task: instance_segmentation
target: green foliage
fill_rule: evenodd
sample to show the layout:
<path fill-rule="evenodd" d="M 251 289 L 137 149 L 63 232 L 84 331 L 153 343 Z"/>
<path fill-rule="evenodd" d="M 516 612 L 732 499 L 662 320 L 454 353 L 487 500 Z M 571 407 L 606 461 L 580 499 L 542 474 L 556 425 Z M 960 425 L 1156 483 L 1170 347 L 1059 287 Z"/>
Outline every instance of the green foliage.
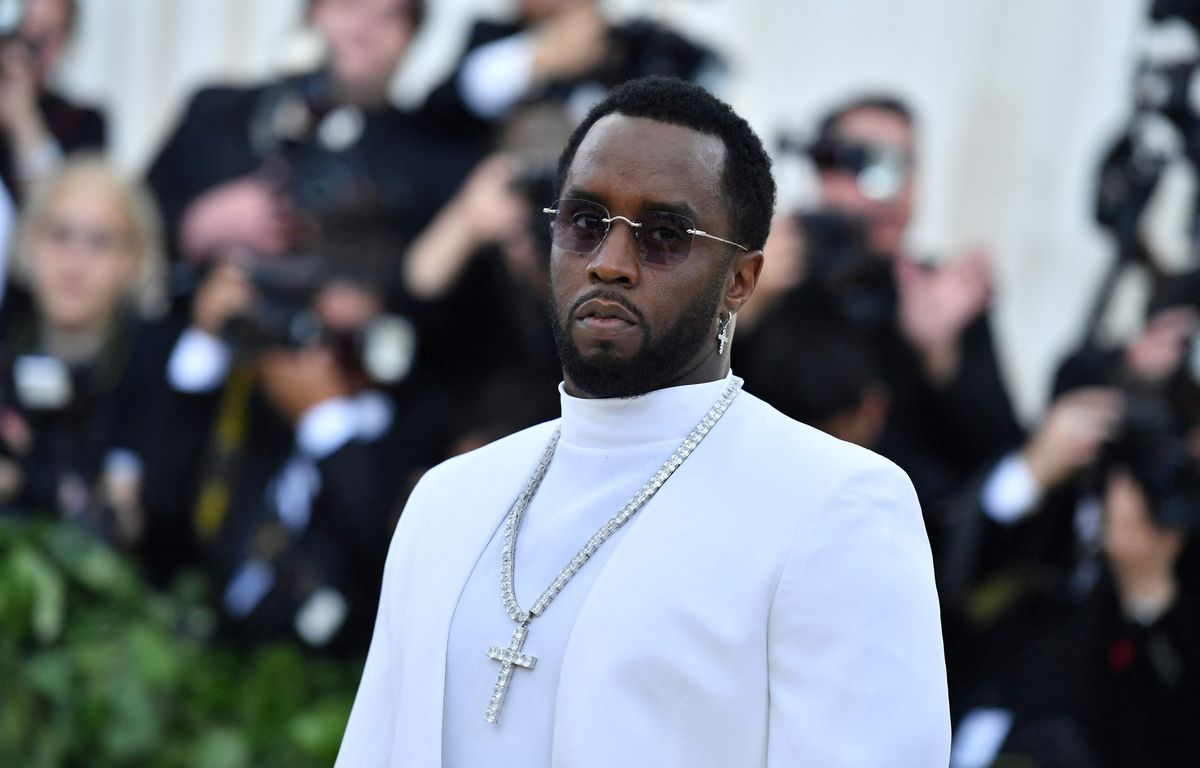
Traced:
<path fill-rule="evenodd" d="M 45 768 L 80 765 L 140 768 L 256 768 L 326 766 L 333 764 L 362 665 L 315 658 L 292 646 L 273 646 L 245 654 L 214 645 L 211 640 L 215 619 L 205 605 L 203 583 L 195 577 L 181 579 L 169 595 L 152 591 L 141 583 L 134 564 L 71 525 L 0 518 L 0 765 Z"/>

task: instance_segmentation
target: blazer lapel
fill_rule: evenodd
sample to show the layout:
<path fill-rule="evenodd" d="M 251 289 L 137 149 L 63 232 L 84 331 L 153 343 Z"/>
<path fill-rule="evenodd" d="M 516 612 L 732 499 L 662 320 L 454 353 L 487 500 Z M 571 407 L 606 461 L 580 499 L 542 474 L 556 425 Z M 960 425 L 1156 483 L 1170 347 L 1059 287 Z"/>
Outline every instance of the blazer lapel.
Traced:
<path fill-rule="evenodd" d="M 502 454 L 492 454 L 485 475 L 468 487 L 453 489 L 453 495 L 444 495 L 444 508 L 420 510 L 426 524 L 409 533 L 408 550 L 414 554 L 403 567 L 406 586 L 391 598 L 412 601 L 399 612 L 407 618 L 393 627 L 394 637 L 402 638 L 398 656 L 402 659 L 399 680 L 402 692 L 397 720 L 397 749 L 414 765 L 440 765 L 445 674 L 450 627 L 461 593 L 476 565 L 534 467 L 550 429 L 534 429 L 531 437 Z"/>

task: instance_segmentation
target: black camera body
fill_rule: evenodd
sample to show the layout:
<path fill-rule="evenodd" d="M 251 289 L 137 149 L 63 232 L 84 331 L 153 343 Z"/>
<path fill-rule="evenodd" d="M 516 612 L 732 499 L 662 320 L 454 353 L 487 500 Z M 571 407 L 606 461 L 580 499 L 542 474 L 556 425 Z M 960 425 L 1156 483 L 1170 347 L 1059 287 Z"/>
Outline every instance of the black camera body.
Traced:
<path fill-rule="evenodd" d="M 1164 527 L 1200 528 L 1200 463 L 1193 453 L 1185 428 L 1183 407 L 1171 397 L 1138 395 L 1127 392 L 1120 436 L 1102 455 L 1100 475 L 1104 476 L 1108 468 L 1119 466 L 1127 468 L 1145 492 L 1153 518 Z"/>
<path fill-rule="evenodd" d="M 1146 493 L 1152 515 L 1159 524 L 1170 527 L 1200 527 L 1200 460 L 1195 453 L 1200 427 L 1200 371 L 1196 363 L 1196 347 L 1200 339 L 1194 338 L 1189 341 L 1188 360 L 1166 382 L 1148 383 L 1134 378 L 1127 369 L 1120 351 L 1104 350 L 1094 344 L 1073 355 L 1059 371 L 1054 389 L 1056 394 L 1087 386 L 1114 387 L 1122 393 L 1124 405 L 1117 437 L 1105 447 L 1092 474 L 1093 490 L 1100 494 L 1109 472 L 1118 467 L 1128 469 Z M 1192 305 L 1200 309 L 1200 272 L 1160 280 L 1156 298 L 1150 305 L 1151 312 L 1171 307 Z"/>
<path fill-rule="evenodd" d="M 819 210 L 796 214 L 796 224 L 804 239 L 807 280 L 825 294 L 833 311 L 844 321 L 860 332 L 873 336 L 885 333 L 892 323 L 897 305 L 889 260 L 870 249 L 865 224 L 862 220 L 834 210 Z"/>
<path fill-rule="evenodd" d="M 671 76 L 694 82 L 707 69 L 720 69 L 723 63 L 714 52 L 691 41 L 683 36 L 652 21 L 641 19 L 610 27 L 608 53 L 595 73 L 595 77 L 608 88 L 612 88 L 628 80 L 653 75 Z"/>
<path fill-rule="evenodd" d="M 262 162 L 262 171 L 291 202 L 298 212 L 318 216 L 328 210 L 373 200 L 378 196 L 359 153 L 352 151 L 365 131 L 365 117 L 359 108 L 337 104 L 333 97 L 327 72 L 316 72 L 285 79 L 265 90 L 259 98 L 249 125 L 251 143 Z"/>
<path fill-rule="evenodd" d="M 276 260 L 251 266 L 248 271 L 257 299 L 248 313 L 232 317 L 221 332 L 240 358 L 247 359 L 272 349 L 301 349 L 318 343 L 322 336 L 321 324 L 313 308 L 313 302 L 321 286 L 327 281 L 328 270 L 325 260 L 313 254 L 288 254 Z"/>

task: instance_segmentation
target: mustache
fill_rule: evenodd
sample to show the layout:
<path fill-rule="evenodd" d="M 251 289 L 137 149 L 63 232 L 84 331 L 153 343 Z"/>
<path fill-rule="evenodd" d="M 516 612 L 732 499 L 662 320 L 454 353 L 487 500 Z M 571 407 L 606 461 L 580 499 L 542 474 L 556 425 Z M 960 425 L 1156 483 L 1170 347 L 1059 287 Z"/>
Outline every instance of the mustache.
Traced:
<path fill-rule="evenodd" d="M 573 303 L 568 314 L 568 318 L 573 318 L 581 306 L 592 299 L 600 299 L 618 304 L 635 316 L 640 324 L 645 325 L 645 319 L 640 309 L 622 295 L 614 291 L 598 288 L 583 295 Z"/>

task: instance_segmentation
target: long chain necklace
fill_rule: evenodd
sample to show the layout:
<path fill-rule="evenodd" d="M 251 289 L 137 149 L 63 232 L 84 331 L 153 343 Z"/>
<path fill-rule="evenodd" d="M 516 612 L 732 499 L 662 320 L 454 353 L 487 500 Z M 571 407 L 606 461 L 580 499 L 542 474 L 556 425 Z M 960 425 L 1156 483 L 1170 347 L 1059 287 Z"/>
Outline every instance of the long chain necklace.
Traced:
<path fill-rule="evenodd" d="M 503 603 L 509 616 L 517 625 L 508 646 L 491 646 L 486 655 L 500 663 L 500 669 L 485 716 L 486 722 L 497 723 L 513 671 L 517 667 L 532 670 L 537 658 L 521 652 L 531 620 L 541 614 L 605 541 L 648 502 L 690 455 L 724 414 L 736 396 L 743 382 L 739 377 L 732 377 L 729 384 L 705 416 L 657 471 L 583 546 L 559 573 L 531 607 L 526 611 L 519 606 L 514 591 L 514 562 L 517 538 L 523 515 L 542 481 L 556 450 L 561 430 L 555 430 L 526 486 L 509 511 L 505 522 L 501 569 L 501 587 Z"/>

